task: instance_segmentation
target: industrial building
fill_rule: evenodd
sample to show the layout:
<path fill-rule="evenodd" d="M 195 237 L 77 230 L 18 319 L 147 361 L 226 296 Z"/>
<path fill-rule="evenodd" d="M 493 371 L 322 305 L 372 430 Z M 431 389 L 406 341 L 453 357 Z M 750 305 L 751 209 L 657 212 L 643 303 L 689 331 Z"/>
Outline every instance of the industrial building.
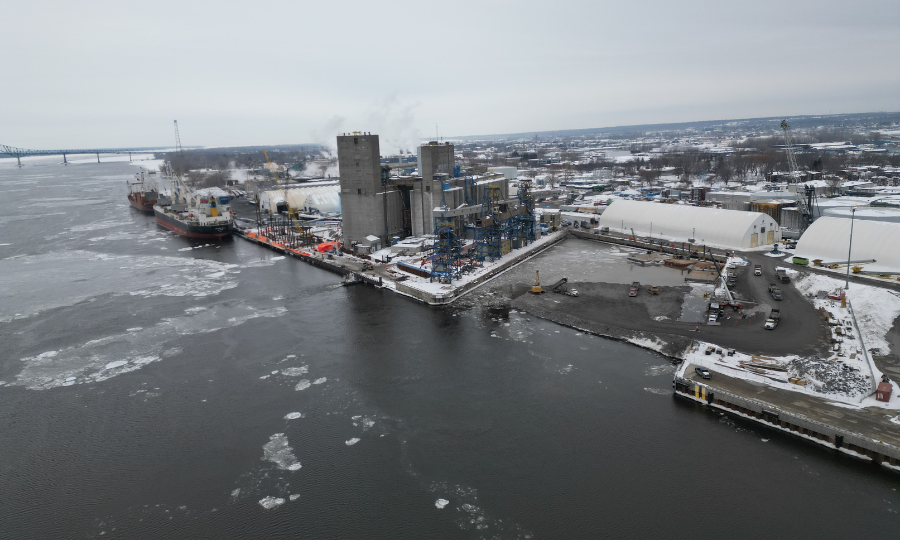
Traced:
<path fill-rule="evenodd" d="M 614 231 L 629 232 L 633 229 L 636 234 L 649 235 L 679 241 L 694 241 L 698 243 L 736 249 L 754 248 L 759 246 L 772 244 L 781 240 L 781 231 L 777 222 L 769 215 L 762 213 L 693 206 L 680 204 L 669 204 L 623 200 L 615 200 L 597 219 L 601 227 L 606 226 Z"/>
<path fill-rule="evenodd" d="M 382 168 L 380 160 L 379 136 L 366 133 L 355 132 L 337 137 L 338 161 L 340 172 L 340 192 L 343 223 L 342 227 L 344 243 L 350 245 L 354 242 L 362 242 L 369 236 L 374 235 L 387 239 L 394 236 L 405 236 L 405 222 L 408 218 L 410 202 L 408 190 L 403 191 L 396 186 L 389 186 L 382 182 Z"/>
<path fill-rule="evenodd" d="M 540 235 L 540 227 L 534 217 L 534 203 L 527 182 L 514 194 L 509 193 L 508 178 L 501 174 L 478 176 L 462 175 L 454 160 L 454 148 L 452 144 L 433 141 L 420 147 L 417 152 L 419 176 L 395 175 L 392 171 L 407 165 L 403 163 L 380 162 L 378 135 L 357 132 L 337 137 L 344 244 L 359 251 L 374 245 L 389 246 L 408 236 L 433 237 L 431 254 L 429 258 L 431 276 L 443 280 L 452 280 L 467 268 L 477 267 L 487 260 L 495 260 L 512 250 L 528 244 Z M 373 236 L 383 240 L 380 244 L 372 240 Z"/>
<path fill-rule="evenodd" d="M 871 267 L 900 271 L 900 223 L 855 219 L 855 220 L 833 217 L 822 217 L 813 222 L 798 241 L 795 254 L 812 260 L 821 259 L 826 262 L 839 263 L 849 260 L 856 261 L 875 261 Z M 851 223 L 853 228 L 852 251 L 850 251 Z"/>

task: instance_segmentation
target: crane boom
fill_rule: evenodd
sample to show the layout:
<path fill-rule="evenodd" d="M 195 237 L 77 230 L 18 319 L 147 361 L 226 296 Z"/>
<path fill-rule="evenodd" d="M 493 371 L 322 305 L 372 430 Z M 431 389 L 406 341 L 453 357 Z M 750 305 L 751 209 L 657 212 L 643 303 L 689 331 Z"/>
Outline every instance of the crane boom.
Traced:
<path fill-rule="evenodd" d="M 786 120 L 782 120 L 780 127 L 784 131 L 785 147 L 785 151 L 787 156 L 789 172 L 791 178 L 791 182 L 795 182 L 799 183 L 799 169 L 793 147 L 793 141 L 790 126 Z M 801 193 L 798 185 L 795 193 L 801 215 L 799 227 L 801 233 L 806 229 L 813 220 L 812 213 L 806 197 L 808 188 Z"/>

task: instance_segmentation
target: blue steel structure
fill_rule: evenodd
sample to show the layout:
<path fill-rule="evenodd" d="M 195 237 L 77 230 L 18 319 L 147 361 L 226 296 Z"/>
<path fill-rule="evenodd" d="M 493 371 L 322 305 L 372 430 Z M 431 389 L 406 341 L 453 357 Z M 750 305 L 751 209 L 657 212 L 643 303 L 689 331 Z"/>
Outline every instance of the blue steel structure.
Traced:
<path fill-rule="evenodd" d="M 524 182 L 520 184 L 517 193 L 520 207 L 524 209 L 522 213 L 518 214 L 515 218 L 517 225 L 516 229 L 517 233 L 518 247 L 523 247 L 528 244 L 535 241 L 535 233 L 534 200 L 530 193 L 530 183 Z"/>
<path fill-rule="evenodd" d="M 163 150 L 167 149 L 163 147 L 143 148 L 117 148 L 95 149 L 74 149 L 52 150 L 38 150 L 18 148 L 0 144 L 0 155 L 4 154 L 17 158 L 18 165 L 21 166 L 21 158 L 29 156 L 39 156 L 62 155 L 64 158 L 64 163 L 67 164 L 66 155 L 91 154 L 96 154 L 99 163 L 99 154 L 128 154 L 158 150 Z"/>
<path fill-rule="evenodd" d="M 459 278 L 459 262 L 462 243 L 456 232 L 454 221 L 452 217 L 445 217 L 444 212 L 434 218 L 435 226 L 431 276 L 441 281 L 451 282 L 455 278 Z M 445 191 L 447 187 L 446 180 L 441 178 L 441 208 L 446 209 Z"/>
<path fill-rule="evenodd" d="M 535 223 L 533 198 L 530 193 L 530 184 L 524 182 L 517 191 L 518 207 L 509 209 L 503 199 L 499 186 L 487 184 L 483 187 L 480 215 L 474 222 L 464 227 L 466 231 L 471 230 L 473 242 L 471 254 L 463 258 L 462 251 L 464 240 L 458 234 L 459 228 L 453 216 L 446 216 L 443 212 L 434 218 L 434 237 L 431 277 L 442 281 L 451 282 L 459 277 L 463 267 L 462 263 L 465 258 L 467 267 L 484 265 L 485 260 L 496 261 L 511 249 L 522 247 L 535 241 Z M 475 187 L 474 178 L 464 177 L 465 205 L 477 206 L 470 193 Z M 445 191 L 448 187 L 446 178 L 441 180 L 441 208 L 446 209 Z"/>

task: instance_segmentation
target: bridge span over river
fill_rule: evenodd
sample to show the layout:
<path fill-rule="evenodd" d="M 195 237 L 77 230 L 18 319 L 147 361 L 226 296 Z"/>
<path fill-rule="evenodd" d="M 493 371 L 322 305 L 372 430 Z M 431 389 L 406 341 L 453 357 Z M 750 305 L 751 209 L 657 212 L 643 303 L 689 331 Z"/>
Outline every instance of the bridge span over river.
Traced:
<path fill-rule="evenodd" d="M 64 164 L 68 164 L 67 159 L 67 155 L 78 155 L 93 154 L 97 156 L 98 164 L 100 161 L 100 154 L 129 154 L 129 158 L 134 153 L 143 153 L 171 149 L 166 147 L 138 148 L 112 148 L 90 149 L 71 149 L 49 150 L 39 150 L 18 148 L 0 144 L 0 157 L 7 155 L 17 158 L 18 165 L 21 166 L 21 158 L 31 156 L 41 156 L 62 155 L 64 159 Z"/>

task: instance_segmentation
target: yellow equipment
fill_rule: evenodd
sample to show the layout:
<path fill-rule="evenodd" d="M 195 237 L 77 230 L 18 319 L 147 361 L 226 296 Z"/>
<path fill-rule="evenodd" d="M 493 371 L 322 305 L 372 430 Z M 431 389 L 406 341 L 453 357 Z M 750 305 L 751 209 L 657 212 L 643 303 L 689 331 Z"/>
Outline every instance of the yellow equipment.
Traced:
<path fill-rule="evenodd" d="M 539 279 L 539 271 L 536 271 L 536 278 L 535 285 L 532 287 L 531 292 L 535 294 L 539 294 L 543 293 L 542 287 L 540 286 Z"/>

